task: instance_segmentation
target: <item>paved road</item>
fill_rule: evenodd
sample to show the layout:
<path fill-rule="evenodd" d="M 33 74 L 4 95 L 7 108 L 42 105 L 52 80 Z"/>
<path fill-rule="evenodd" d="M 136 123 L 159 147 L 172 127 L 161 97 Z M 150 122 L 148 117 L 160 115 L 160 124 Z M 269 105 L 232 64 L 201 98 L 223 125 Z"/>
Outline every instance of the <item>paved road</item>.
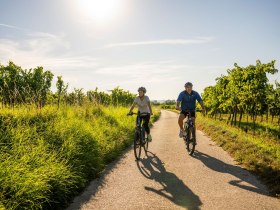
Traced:
<path fill-rule="evenodd" d="M 280 209 L 280 203 L 279 199 L 270 197 L 266 188 L 255 177 L 245 170 L 240 167 L 236 163 L 223 149 L 219 147 L 201 132 L 197 132 L 198 143 L 197 150 L 194 157 L 190 157 L 186 152 L 183 141 L 178 137 L 177 118 L 177 114 L 167 111 L 162 111 L 162 116 L 152 129 L 153 141 L 149 146 L 150 153 L 140 161 L 136 162 L 134 157 L 133 150 L 129 149 L 120 160 L 110 164 L 100 178 L 92 182 L 82 195 L 76 198 L 68 210 L 80 209 L 85 210 L 99 210 L 146 209 L 207 209 L 236 210 L 240 209 L 249 210 L 268 209 L 275 210 Z"/>

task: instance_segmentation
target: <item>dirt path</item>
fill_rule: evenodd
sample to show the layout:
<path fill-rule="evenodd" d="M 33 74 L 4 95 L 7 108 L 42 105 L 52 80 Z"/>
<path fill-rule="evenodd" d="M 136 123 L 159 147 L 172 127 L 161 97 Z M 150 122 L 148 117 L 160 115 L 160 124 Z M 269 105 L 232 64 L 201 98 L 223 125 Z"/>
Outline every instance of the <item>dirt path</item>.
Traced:
<path fill-rule="evenodd" d="M 143 159 L 137 163 L 134 157 L 133 150 L 129 149 L 120 160 L 108 166 L 101 178 L 94 180 L 82 195 L 76 198 L 68 210 L 74 210 L 79 209 L 88 210 L 115 209 L 113 210 L 132 209 L 211 209 L 232 210 L 242 209 L 246 210 L 251 209 L 255 210 L 262 209 L 280 210 L 280 201 L 269 196 L 266 187 L 261 184 L 255 177 L 237 165 L 233 160 L 223 149 L 219 147 L 201 132 L 197 132 L 198 143 L 197 150 L 194 157 L 190 157 L 187 153 L 182 139 L 178 138 L 177 114 L 167 111 L 162 111 L 162 116 L 152 129 L 153 142 L 150 144 L 148 156 L 143 155 Z"/>

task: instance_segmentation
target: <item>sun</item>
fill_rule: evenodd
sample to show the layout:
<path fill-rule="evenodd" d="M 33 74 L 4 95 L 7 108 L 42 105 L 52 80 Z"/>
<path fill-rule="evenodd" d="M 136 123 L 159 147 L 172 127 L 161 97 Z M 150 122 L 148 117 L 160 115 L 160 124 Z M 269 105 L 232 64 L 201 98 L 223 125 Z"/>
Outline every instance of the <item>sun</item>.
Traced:
<path fill-rule="evenodd" d="M 82 14 L 86 17 L 91 19 L 95 22 L 99 23 L 102 22 L 106 22 L 114 17 L 117 13 L 119 8 L 120 0 L 77 0 L 79 9 L 80 9 Z"/>

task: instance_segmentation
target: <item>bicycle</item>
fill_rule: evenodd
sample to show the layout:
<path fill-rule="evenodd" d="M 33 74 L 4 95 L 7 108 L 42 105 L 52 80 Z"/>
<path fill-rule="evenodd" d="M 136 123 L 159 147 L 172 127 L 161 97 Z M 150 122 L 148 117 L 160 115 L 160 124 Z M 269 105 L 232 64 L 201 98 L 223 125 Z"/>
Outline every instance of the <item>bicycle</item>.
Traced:
<path fill-rule="evenodd" d="M 142 126 L 141 123 L 141 118 L 139 117 L 143 117 L 149 115 L 149 113 L 143 113 L 137 112 L 139 113 L 129 113 L 128 116 L 137 115 L 137 120 L 135 129 L 134 146 L 134 153 L 136 160 L 139 160 L 141 156 L 141 148 L 143 147 L 146 154 L 147 154 L 148 150 L 148 142 L 149 144 L 146 134 L 145 129 L 142 121 Z"/>
<path fill-rule="evenodd" d="M 191 116 L 191 114 L 190 110 L 186 110 L 187 115 L 187 119 L 184 124 L 184 129 L 186 133 L 187 134 L 183 136 L 183 138 L 186 144 L 188 153 L 189 155 L 193 155 L 194 151 L 195 151 L 195 147 L 197 143 L 196 142 L 196 130 L 195 125 Z"/>

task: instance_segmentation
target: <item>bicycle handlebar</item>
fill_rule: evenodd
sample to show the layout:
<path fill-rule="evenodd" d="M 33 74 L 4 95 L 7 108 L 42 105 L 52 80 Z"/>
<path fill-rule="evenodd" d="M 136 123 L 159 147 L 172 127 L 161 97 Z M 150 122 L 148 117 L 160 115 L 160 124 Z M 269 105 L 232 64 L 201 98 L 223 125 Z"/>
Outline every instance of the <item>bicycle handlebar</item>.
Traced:
<path fill-rule="evenodd" d="M 139 113 L 131 112 L 132 113 L 128 113 L 127 116 L 138 115 L 147 115 L 151 113 L 145 113 L 147 112 L 143 113 Z"/>
<path fill-rule="evenodd" d="M 127 116 L 137 115 L 139 113 L 135 113 L 131 112 L 132 113 L 128 113 Z"/>
<path fill-rule="evenodd" d="M 194 111 L 197 112 L 201 112 L 206 109 L 202 109 L 190 110 L 184 110 L 180 109 L 181 111 L 188 112 Z"/>

